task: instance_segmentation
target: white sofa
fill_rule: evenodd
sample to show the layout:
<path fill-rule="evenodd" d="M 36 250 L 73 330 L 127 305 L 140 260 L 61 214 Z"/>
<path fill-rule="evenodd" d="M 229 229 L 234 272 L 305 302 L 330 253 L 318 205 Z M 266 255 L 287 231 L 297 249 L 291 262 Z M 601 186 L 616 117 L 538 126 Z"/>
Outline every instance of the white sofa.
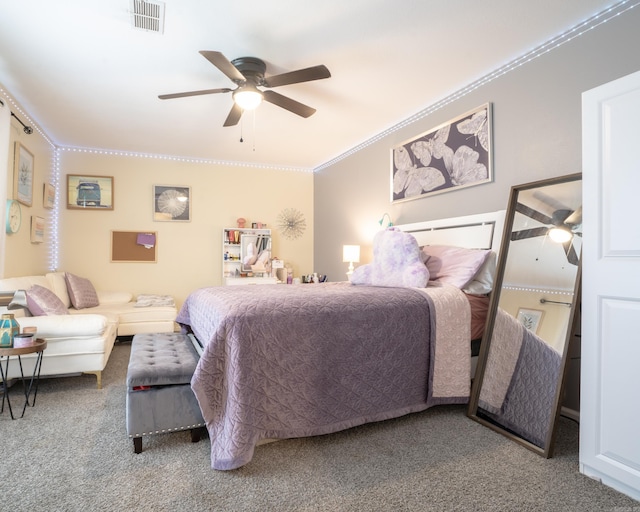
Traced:
<path fill-rule="evenodd" d="M 14 292 L 18 290 L 27 290 L 34 285 L 42 286 L 54 292 L 68 309 L 69 315 L 30 316 L 22 309 L 6 311 L 6 307 L 0 308 L 4 312 L 14 313 L 21 328 L 28 327 L 37 327 L 37 337 L 47 340 L 47 347 L 44 351 L 40 376 L 44 376 L 88 373 L 97 375 L 97 386 L 101 389 L 101 373 L 107 363 L 117 336 L 128 336 L 140 333 L 173 332 L 177 313 L 175 305 L 153 305 L 140 307 L 130 292 L 108 292 L 96 290 L 99 302 L 99 306 L 80 309 L 73 308 L 67 289 L 64 272 L 56 272 L 44 275 L 28 276 L 0 279 L 0 292 Z M 24 375 L 31 375 L 35 362 L 35 355 L 22 356 Z M 19 377 L 20 369 L 17 362 L 11 361 L 7 378 Z"/>

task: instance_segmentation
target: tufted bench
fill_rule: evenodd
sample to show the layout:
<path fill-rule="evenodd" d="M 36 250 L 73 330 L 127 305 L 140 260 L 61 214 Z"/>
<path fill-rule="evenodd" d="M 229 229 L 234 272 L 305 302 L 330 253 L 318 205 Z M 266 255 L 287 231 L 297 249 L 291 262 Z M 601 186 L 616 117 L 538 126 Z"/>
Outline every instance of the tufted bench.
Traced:
<path fill-rule="evenodd" d="M 190 429 L 192 442 L 199 442 L 200 430 L 205 424 L 197 401 L 191 389 L 190 382 L 199 358 L 198 354 L 187 335 L 176 333 L 158 333 L 156 334 L 138 334 L 133 337 L 127 374 L 126 417 L 127 433 L 133 440 L 135 453 L 142 453 L 142 437 L 158 434 Z"/>

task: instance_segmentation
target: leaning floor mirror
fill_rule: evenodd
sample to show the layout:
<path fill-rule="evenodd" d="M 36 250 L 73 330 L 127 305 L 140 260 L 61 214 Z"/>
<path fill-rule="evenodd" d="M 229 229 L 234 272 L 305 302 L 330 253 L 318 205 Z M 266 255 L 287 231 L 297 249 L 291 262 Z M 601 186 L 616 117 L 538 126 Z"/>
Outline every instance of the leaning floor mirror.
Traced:
<path fill-rule="evenodd" d="M 552 456 L 556 425 L 560 411 L 567 354 L 580 303 L 582 219 L 581 173 L 515 186 L 511 190 L 496 275 L 468 412 L 469 417 L 499 432 L 548 458 Z"/>

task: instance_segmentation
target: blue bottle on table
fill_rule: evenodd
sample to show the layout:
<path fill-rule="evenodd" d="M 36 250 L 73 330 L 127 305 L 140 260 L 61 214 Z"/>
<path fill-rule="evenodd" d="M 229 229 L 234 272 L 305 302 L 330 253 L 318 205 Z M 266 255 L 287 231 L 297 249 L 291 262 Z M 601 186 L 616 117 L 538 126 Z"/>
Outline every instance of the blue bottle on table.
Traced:
<path fill-rule="evenodd" d="M 13 347 L 15 335 L 19 334 L 19 325 L 15 318 L 13 314 L 2 314 L 2 317 L 0 321 L 0 348 L 9 348 Z"/>

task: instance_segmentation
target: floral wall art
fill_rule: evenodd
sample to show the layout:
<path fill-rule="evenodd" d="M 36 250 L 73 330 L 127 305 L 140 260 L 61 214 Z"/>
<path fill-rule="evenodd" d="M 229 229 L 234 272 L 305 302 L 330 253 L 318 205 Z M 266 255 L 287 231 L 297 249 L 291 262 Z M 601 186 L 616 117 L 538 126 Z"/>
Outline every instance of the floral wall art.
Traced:
<path fill-rule="evenodd" d="M 396 202 L 414 199 L 476 185 L 492 181 L 491 137 L 491 104 L 487 103 L 448 122 L 418 136 L 402 143 L 392 149 L 391 201 Z"/>

